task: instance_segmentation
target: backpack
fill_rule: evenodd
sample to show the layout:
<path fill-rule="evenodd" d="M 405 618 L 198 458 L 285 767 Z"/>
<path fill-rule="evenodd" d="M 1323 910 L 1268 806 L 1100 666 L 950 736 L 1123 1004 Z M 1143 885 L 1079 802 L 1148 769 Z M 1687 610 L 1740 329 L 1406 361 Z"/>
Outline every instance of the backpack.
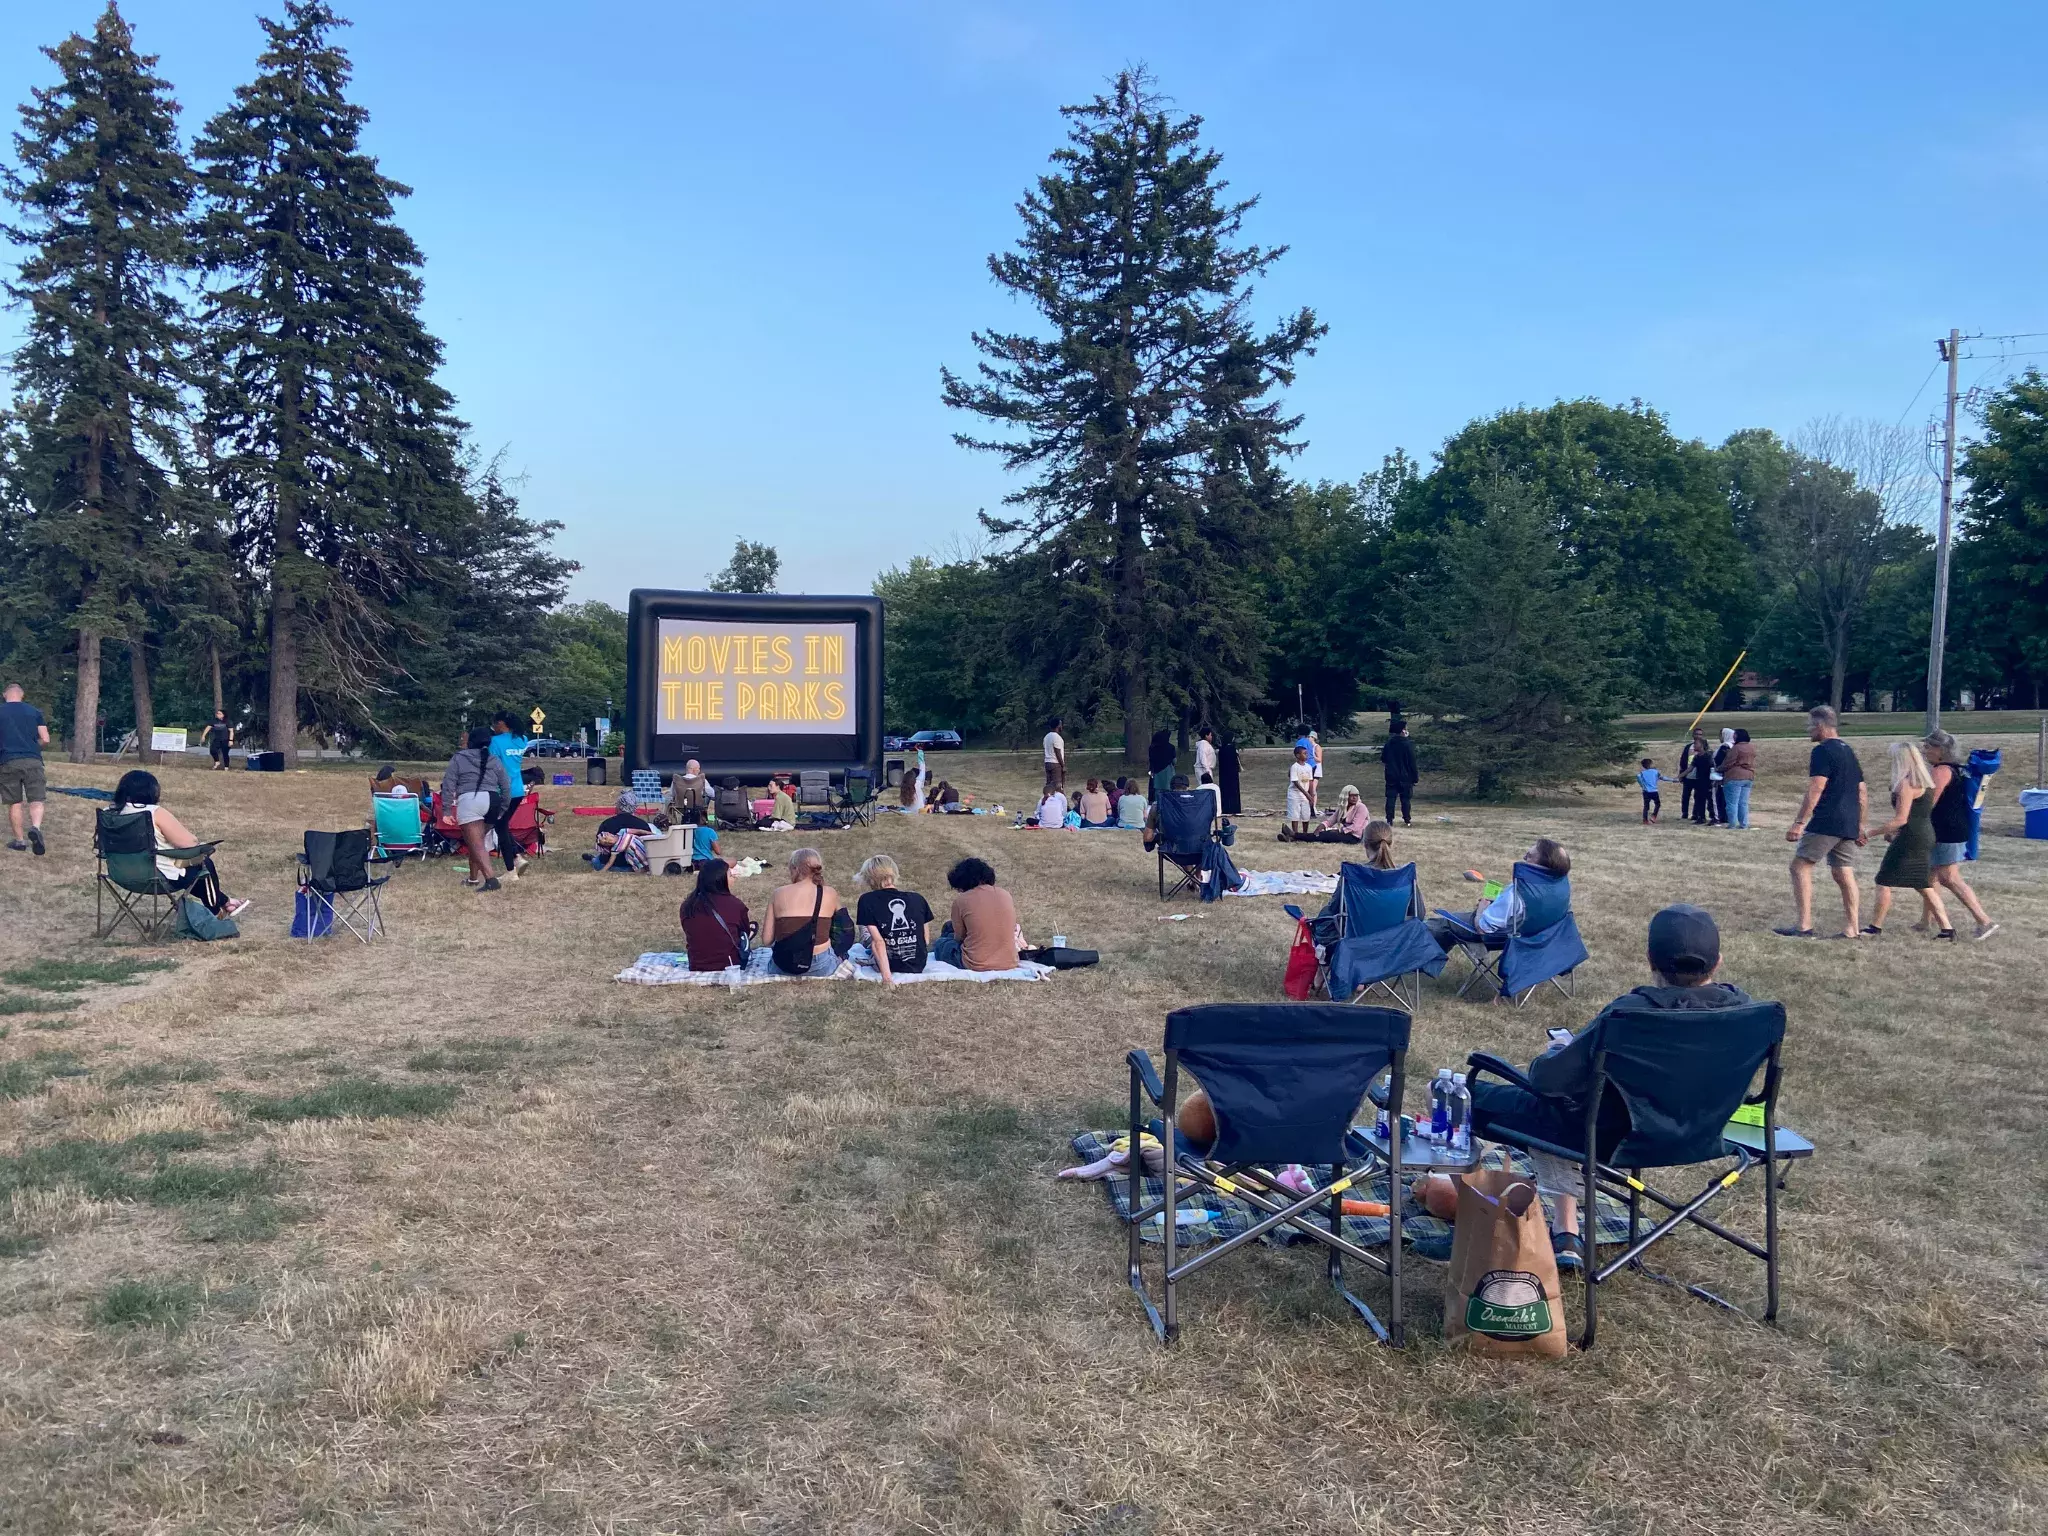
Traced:
<path fill-rule="evenodd" d="M 240 930 L 234 919 L 214 914 L 201 902 L 189 896 L 178 901 L 173 930 L 198 941 L 214 941 L 238 937 Z"/>

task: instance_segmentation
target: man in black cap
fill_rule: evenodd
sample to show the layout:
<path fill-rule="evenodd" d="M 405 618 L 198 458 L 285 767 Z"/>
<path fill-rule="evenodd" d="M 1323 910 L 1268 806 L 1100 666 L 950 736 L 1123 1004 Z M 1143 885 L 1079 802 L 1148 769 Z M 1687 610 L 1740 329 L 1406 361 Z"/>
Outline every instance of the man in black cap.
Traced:
<path fill-rule="evenodd" d="M 1745 1006 L 1753 1000 L 1740 988 L 1714 980 L 1721 959 L 1718 929 L 1711 916 L 1699 907 L 1680 904 L 1661 909 L 1649 923 L 1647 957 L 1657 984 L 1639 987 L 1609 1003 L 1576 1037 L 1557 1029 L 1551 1047 L 1533 1060 L 1527 1072 L 1535 1094 L 1508 1083 L 1482 1082 L 1472 1085 L 1474 1133 L 1484 1139 L 1500 1127 L 1569 1148 L 1583 1144 L 1586 1100 L 1608 1018 L 1671 1012 L 1693 1013 Z M 1547 1154 L 1530 1152 L 1539 1191 L 1550 1198 L 1558 1225 L 1551 1238 L 1561 1268 L 1577 1268 L 1580 1262 L 1577 1194 L 1584 1188 L 1581 1166 Z M 1617 1144 L 1629 1131 L 1629 1114 L 1620 1093 L 1610 1085 L 1603 1094 L 1597 1121 L 1598 1144 L 1603 1150 Z"/>

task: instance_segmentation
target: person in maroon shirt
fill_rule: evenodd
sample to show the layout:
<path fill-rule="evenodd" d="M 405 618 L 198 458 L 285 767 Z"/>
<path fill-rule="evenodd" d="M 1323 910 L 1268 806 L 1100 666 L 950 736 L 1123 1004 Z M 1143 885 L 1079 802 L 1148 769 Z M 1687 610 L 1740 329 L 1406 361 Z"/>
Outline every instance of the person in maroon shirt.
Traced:
<path fill-rule="evenodd" d="M 710 860 L 699 868 L 695 887 L 681 905 L 680 916 L 691 971 L 719 971 L 744 962 L 743 944 L 755 930 L 744 903 L 729 891 L 729 866 L 723 860 Z"/>

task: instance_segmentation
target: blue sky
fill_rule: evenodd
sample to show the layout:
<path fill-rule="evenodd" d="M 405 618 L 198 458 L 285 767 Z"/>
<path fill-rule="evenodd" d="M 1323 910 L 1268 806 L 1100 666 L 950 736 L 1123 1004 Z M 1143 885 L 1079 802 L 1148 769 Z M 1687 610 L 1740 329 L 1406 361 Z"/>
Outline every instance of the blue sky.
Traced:
<path fill-rule="evenodd" d="M 1259 292 L 1268 312 L 1310 304 L 1332 329 L 1296 385 L 1309 477 L 1354 478 L 1398 445 L 1423 458 L 1474 415 L 1581 395 L 1656 404 L 1681 434 L 1713 440 L 1746 425 L 1791 429 L 1824 412 L 1897 419 L 1928 374 L 1938 333 L 2048 331 L 2040 273 L 2048 226 L 2048 111 L 2038 92 L 2048 12 L 2016 3 L 1731 3 L 1702 7 L 1484 0 L 1458 5 L 1145 3 L 668 5 L 528 0 L 340 0 L 374 154 L 416 193 L 401 214 L 427 255 L 428 320 L 448 344 L 447 378 L 481 444 L 523 475 L 528 510 L 566 523 L 560 547 L 585 565 L 572 594 L 620 603 L 632 585 L 697 586 L 741 533 L 781 547 L 786 590 L 864 590 L 877 569 L 955 545 L 1011 486 L 997 466 L 952 444 L 937 372 L 971 363 L 970 331 L 1025 319 L 987 279 L 985 256 L 1015 239 L 1014 204 L 1062 136 L 1058 106 L 1086 98 L 1121 64 L 1145 61 L 1181 108 L 1202 115 L 1236 191 L 1260 196 L 1250 235 L 1292 248 Z M 259 0 L 127 0 L 124 10 L 179 91 L 189 134 L 253 70 Z M 9 0 L 0 10 L 0 101 L 16 103 L 51 74 L 36 47 L 93 21 L 94 0 Z M 2004 372 L 1988 345 L 1965 383 Z M 1924 418 L 1937 396 L 1931 381 L 1907 419 Z"/>

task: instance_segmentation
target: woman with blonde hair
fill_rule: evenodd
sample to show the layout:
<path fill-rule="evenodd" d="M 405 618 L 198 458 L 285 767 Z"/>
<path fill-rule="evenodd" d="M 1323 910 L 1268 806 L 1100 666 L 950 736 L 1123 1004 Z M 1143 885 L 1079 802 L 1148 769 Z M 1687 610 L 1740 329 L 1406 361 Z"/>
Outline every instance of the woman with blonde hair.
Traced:
<path fill-rule="evenodd" d="M 1385 820 L 1373 819 L 1367 826 L 1363 835 L 1364 862 L 1371 867 L 1383 870 L 1392 870 L 1397 867 L 1393 850 L 1394 829 L 1391 823 Z"/>
<path fill-rule="evenodd" d="M 1923 902 L 1923 921 L 1933 922 L 1937 939 L 1954 941 L 1955 933 L 1936 887 L 1930 864 L 1936 840 L 1932 819 L 1934 780 L 1918 745 L 1900 740 L 1889 747 L 1893 818 L 1867 835 L 1881 834 L 1890 842 L 1876 877 L 1877 899 L 1872 921 L 1861 930 L 1865 936 L 1880 936 L 1896 889 L 1917 890 Z"/>
<path fill-rule="evenodd" d="M 1999 925 L 1991 920 L 1972 888 L 1963 878 L 1962 866 L 1966 859 L 1971 828 L 1971 782 L 1962 770 L 1966 760 L 1952 734 L 1938 728 L 1923 739 L 1933 781 L 1931 821 L 1936 839 L 1931 862 L 1934 881 L 1962 902 L 1976 923 L 1974 938 L 1980 942 L 1999 930 Z"/>
<path fill-rule="evenodd" d="M 822 856 L 816 848 L 803 847 L 789 854 L 786 883 L 772 894 L 762 922 L 777 968 L 788 974 L 829 977 L 852 972 L 830 940 L 833 918 L 844 911 L 837 892 L 824 880 Z"/>

